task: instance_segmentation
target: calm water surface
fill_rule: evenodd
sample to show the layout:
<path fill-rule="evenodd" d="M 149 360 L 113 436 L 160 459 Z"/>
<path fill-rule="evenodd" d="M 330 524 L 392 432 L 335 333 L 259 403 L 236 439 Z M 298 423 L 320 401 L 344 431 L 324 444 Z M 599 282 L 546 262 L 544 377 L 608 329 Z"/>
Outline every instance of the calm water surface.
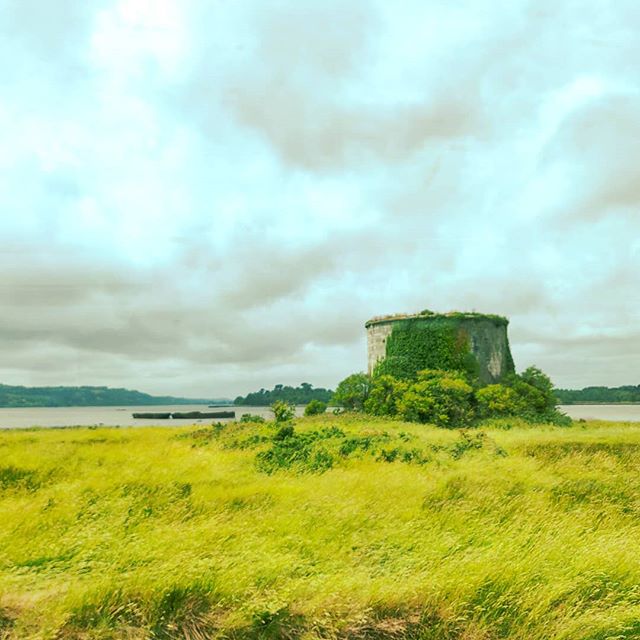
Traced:
<path fill-rule="evenodd" d="M 561 405 L 560 409 L 572 418 L 577 419 L 591 419 L 617 421 L 625 421 L 640 422 L 640 404 L 630 405 L 619 404 L 597 405 L 579 405 Z"/>
<path fill-rule="evenodd" d="M 88 426 L 147 426 L 154 425 L 173 426 L 211 423 L 213 419 L 193 420 L 142 420 L 132 418 L 132 412 L 143 412 L 201 411 L 234 410 L 238 419 L 245 413 L 258 414 L 268 419 L 272 417 L 269 407 L 233 407 L 209 408 L 205 405 L 182 405 L 180 406 L 105 407 L 35 408 L 24 408 L 14 409 L 0 408 L 0 428 L 25 428 L 35 426 L 45 427 Z M 561 410 L 573 418 L 593 419 L 640 422 L 640 404 L 636 405 L 572 405 L 560 406 Z M 296 408 L 296 415 L 302 415 L 304 407 L 300 406 Z"/>
<path fill-rule="evenodd" d="M 183 420 L 134 419 L 132 414 L 136 412 L 154 413 L 195 411 L 206 412 L 235 410 L 237 420 L 244 413 L 257 414 L 271 419 L 273 415 L 268 407 L 223 407 L 209 408 L 205 405 L 173 405 L 166 406 L 91 407 L 37 408 L 0 408 L 0 428 L 25 428 L 34 426 L 47 427 L 86 426 L 148 426 L 152 425 L 173 426 L 197 424 L 209 424 L 215 420 L 209 418 L 200 420 L 189 419 Z M 296 415 L 302 415 L 305 406 L 296 407 Z M 220 422 L 227 422 L 233 419 L 225 419 Z"/>

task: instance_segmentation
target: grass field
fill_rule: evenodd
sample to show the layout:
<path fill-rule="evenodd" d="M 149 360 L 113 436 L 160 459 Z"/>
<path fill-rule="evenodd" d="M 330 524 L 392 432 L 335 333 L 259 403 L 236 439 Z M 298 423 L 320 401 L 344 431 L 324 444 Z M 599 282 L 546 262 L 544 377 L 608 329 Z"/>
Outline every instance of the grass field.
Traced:
<path fill-rule="evenodd" d="M 508 423 L 461 432 L 363 417 L 334 415 L 297 420 L 294 432 L 269 425 L 238 424 L 222 428 L 120 428 L 0 431 L 0 639 L 49 638 L 405 638 L 475 640 L 500 638 L 610 640 L 640 638 L 640 424 L 581 422 L 565 428 Z"/>

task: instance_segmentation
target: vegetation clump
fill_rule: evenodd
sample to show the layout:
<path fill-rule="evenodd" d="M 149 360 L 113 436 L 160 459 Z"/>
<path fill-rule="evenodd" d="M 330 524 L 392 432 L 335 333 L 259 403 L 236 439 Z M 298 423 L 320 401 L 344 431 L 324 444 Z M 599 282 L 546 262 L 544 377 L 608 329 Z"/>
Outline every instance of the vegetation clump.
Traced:
<path fill-rule="evenodd" d="M 219 423 L 208 429 L 197 429 L 183 436 L 194 440 L 196 446 L 206 446 L 216 443 L 226 450 L 249 450 L 256 451 L 254 462 L 258 471 L 271 475 L 281 471 L 287 471 L 296 474 L 323 473 L 339 465 L 344 465 L 353 459 L 368 457 L 377 462 L 401 462 L 421 465 L 450 458 L 457 459 L 465 452 L 480 448 L 479 443 L 494 446 L 481 430 L 471 437 L 464 429 L 460 433 L 460 439 L 445 445 L 433 444 L 426 450 L 415 446 L 414 437 L 403 431 L 392 433 L 385 431 L 366 431 L 360 434 L 349 433 L 335 425 L 301 431 L 297 429 L 292 421 L 274 422 L 263 426 L 246 423 L 230 423 L 226 426 Z M 475 442 L 474 446 L 469 446 L 470 441 Z"/>
<path fill-rule="evenodd" d="M 242 423 L 250 423 L 261 424 L 266 422 L 265 418 L 259 415 L 255 414 L 246 413 L 241 415 L 239 422 Z"/>
<path fill-rule="evenodd" d="M 292 425 L 285 425 L 274 436 L 270 447 L 258 453 L 256 457 L 256 468 L 261 471 L 270 474 L 283 469 L 295 469 L 301 472 L 320 473 L 331 469 L 334 464 L 334 458 L 327 448 L 320 443 L 325 440 L 335 437 L 336 433 L 332 430 L 316 431 L 297 433 Z"/>
<path fill-rule="evenodd" d="M 408 387 L 399 402 L 399 413 L 405 420 L 413 422 L 430 423 L 445 427 L 469 425 L 474 420 L 473 395 L 473 389 L 461 374 L 435 370 L 424 370 L 418 376 L 418 380 Z"/>
<path fill-rule="evenodd" d="M 318 415 L 325 413 L 327 409 L 328 405 L 327 403 L 319 400 L 313 400 L 305 407 L 304 414 L 305 416 L 309 416 Z"/>
<path fill-rule="evenodd" d="M 0 492 L 9 490 L 16 491 L 35 491 L 40 487 L 41 481 L 38 476 L 37 472 L 30 469 L 19 468 L 12 465 L 4 467 L 0 467 Z"/>
<path fill-rule="evenodd" d="M 295 415 L 295 407 L 292 405 L 286 402 L 278 400 L 271 405 L 271 411 L 273 412 L 276 423 L 282 423 L 287 422 L 293 419 Z"/>
<path fill-rule="evenodd" d="M 553 385 L 549 377 L 536 367 L 529 367 L 523 373 L 508 375 L 502 383 L 483 386 L 469 371 L 428 369 L 418 372 L 413 380 L 395 377 L 378 367 L 371 378 L 364 373 L 352 374 L 340 383 L 334 396 L 334 402 L 348 411 L 360 411 L 377 416 L 398 417 L 410 422 L 431 423 L 442 427 L 453 428 L 470 426 L 483 420 L 514 417 L 531 422 L 544 422 L 563 426 L 570 424 L 571 420 L 557 409 Z"/>

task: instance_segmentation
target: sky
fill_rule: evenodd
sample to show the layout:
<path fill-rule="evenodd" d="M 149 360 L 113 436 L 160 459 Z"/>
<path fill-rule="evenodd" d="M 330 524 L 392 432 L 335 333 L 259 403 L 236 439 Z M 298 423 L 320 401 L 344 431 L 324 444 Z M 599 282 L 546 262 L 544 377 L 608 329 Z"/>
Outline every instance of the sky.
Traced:
<path fill-rule="evenodd" d="M 639 384 L 640 342 L 640 5 L 636 0 L 185 0 L 0 0 L 0 383 L 30 385 L 104 385 L 195 397 L 230 397 L 279 383 L 333 387 L 346 375 L 366 368 L 365 320 L 376 315 L 423 310 L 470 310 L 508 315 L 510 340 L 517 369 L 539 365 L 559 387 Z"/>

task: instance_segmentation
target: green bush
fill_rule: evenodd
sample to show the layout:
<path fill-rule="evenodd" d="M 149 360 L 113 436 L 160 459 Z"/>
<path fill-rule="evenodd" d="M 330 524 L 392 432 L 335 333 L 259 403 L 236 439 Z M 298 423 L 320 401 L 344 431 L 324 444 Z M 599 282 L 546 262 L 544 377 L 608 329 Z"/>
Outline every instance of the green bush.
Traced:
<path fill-rule="evenodd" d="M 556 399 L 552 383 L 549 377 L 536 367 L 528 367 L 521 375 L 514 374 L 506 378 L 505 383 L 500 385 L 490 385 L 477 391 L 476 395 L 478 406 L 479 415 L 484 418 L 515 416 L 522 418 L 530 422 L 547 422 L 561 426 L 567 426 L 571 424 L 571 419 L 556 408 Z"/>
<path fill-rule="evenodd" d="M 273 441 L 280 441 L 285 440 L 288 438 L 294 437 L 295 433 L 295 430 L 292 424 L 287 423 L 279 429 L 273 437 Z"/>
<path fill-rule="evenodd" d="M 386 374 L 373 377 L 369 395 L 364 404 L 365 411 L 370 414 L 380 416 L 393 416 L 397 415 L 399 402 L 409 386 L 407 382 L 399 380 L 390 375 Z"/>
<path fill-rule="evenodd" d="M 484 418 L 514 416 L 522 414 L 525 406 L 523 400 L 513 388 L 501 384 L 493 384 L 482 388 L 477 391 L 475 395 L 477 403 L 478 416 Z"/>
<path fill-rule="evenodd" d="M 41 482 L 34 471 L 27 469 L 18 468 L 13 466 L 0 467 L 0 491 L 8 489 L 31 491 L 35 491 L 39 489 Z"/>
<path fill-rule="evenodd" d="M 335 460 L 328 448 L 327 443 L 333 439 L 342 439 L 346 436 L 341 430 L 334 427 L 322 429 L 318 431 L 296 432 L 292 425 L 283 425 L 271 439 L 271 448 L 258 452 L 255 459 L 255 463 L 258 470 L 264 473 L 271 474 L 281 470 L 290 469 L 300 473 L 323 473 L 333 467 Z"/>
<path fill-rule="evenodd" d="M 480 382 L 477 376 L 471 376 L 468 366 L 457 370 L 426 369 L 417 374 L 417 380 L 411 381 L 384 372 L 384 367 L 378 366 L 372 378 L 362 373 L 353 374 L 339 384 L 334 397 L 334 402 L 348 410 L 365 411 L 371 415 L 384 416 L 399 416 L 408 421 L 434 424 L 445 427 L 469 426 L 476 418 L 486 419 L 516 417 L 530 422 L 549 423 L 564 426 L 571 425 L 571 419 L 557 410 L 553 385 L 549 377 L 536 367 L 529 367 L 521 375 L 511 374 L 501 383 L 478 388 Z M 381 364 L 392 365 L 399 363 L 403 356 L 390 356 Z"/>
<path fill-rule="evenodd" d="M 241 416 L 239 423 L 254 423 L 258 424 L 266 422 L 265 418 L 259 415 L 246 413 Z"/>
<path fill-rule="evenodd" d="M 271 410 L 274 414 L 274 416 L 276 423 L 280 423 L 289 421 L 293 419 L 295 415 L 295 407 L 292 405 L 286 402 L 278 400 L 271 405 Z"/>
<path fill-rule="evenodd" d="M 363 411 L 371 389 L 371 379 L 367 374 L 361 373 L 356 373 L 349 376 L 340 382 L 334 394 L 333 403 L 351 411 Z"/>
<path fill-rule="evenodd" d="M 473 398 L 473 389 L 459 373 L 434 370 L 426 370 L 418 373 L 418 381 L 410 385 L 399 403 L 399 413 L 405 420 L 424 423 L 432 423 L 445 427 L 454 427 L 467 425 L 471 423 L 474 417 Z"/>
<path fill-rule="evenodd" d="M 325 413 L 327 409 L 327 403 L 319 400 L 311 400 L 307 405 L 304 411 L 304 415 L 307 416 L 319 415 Z"/>

